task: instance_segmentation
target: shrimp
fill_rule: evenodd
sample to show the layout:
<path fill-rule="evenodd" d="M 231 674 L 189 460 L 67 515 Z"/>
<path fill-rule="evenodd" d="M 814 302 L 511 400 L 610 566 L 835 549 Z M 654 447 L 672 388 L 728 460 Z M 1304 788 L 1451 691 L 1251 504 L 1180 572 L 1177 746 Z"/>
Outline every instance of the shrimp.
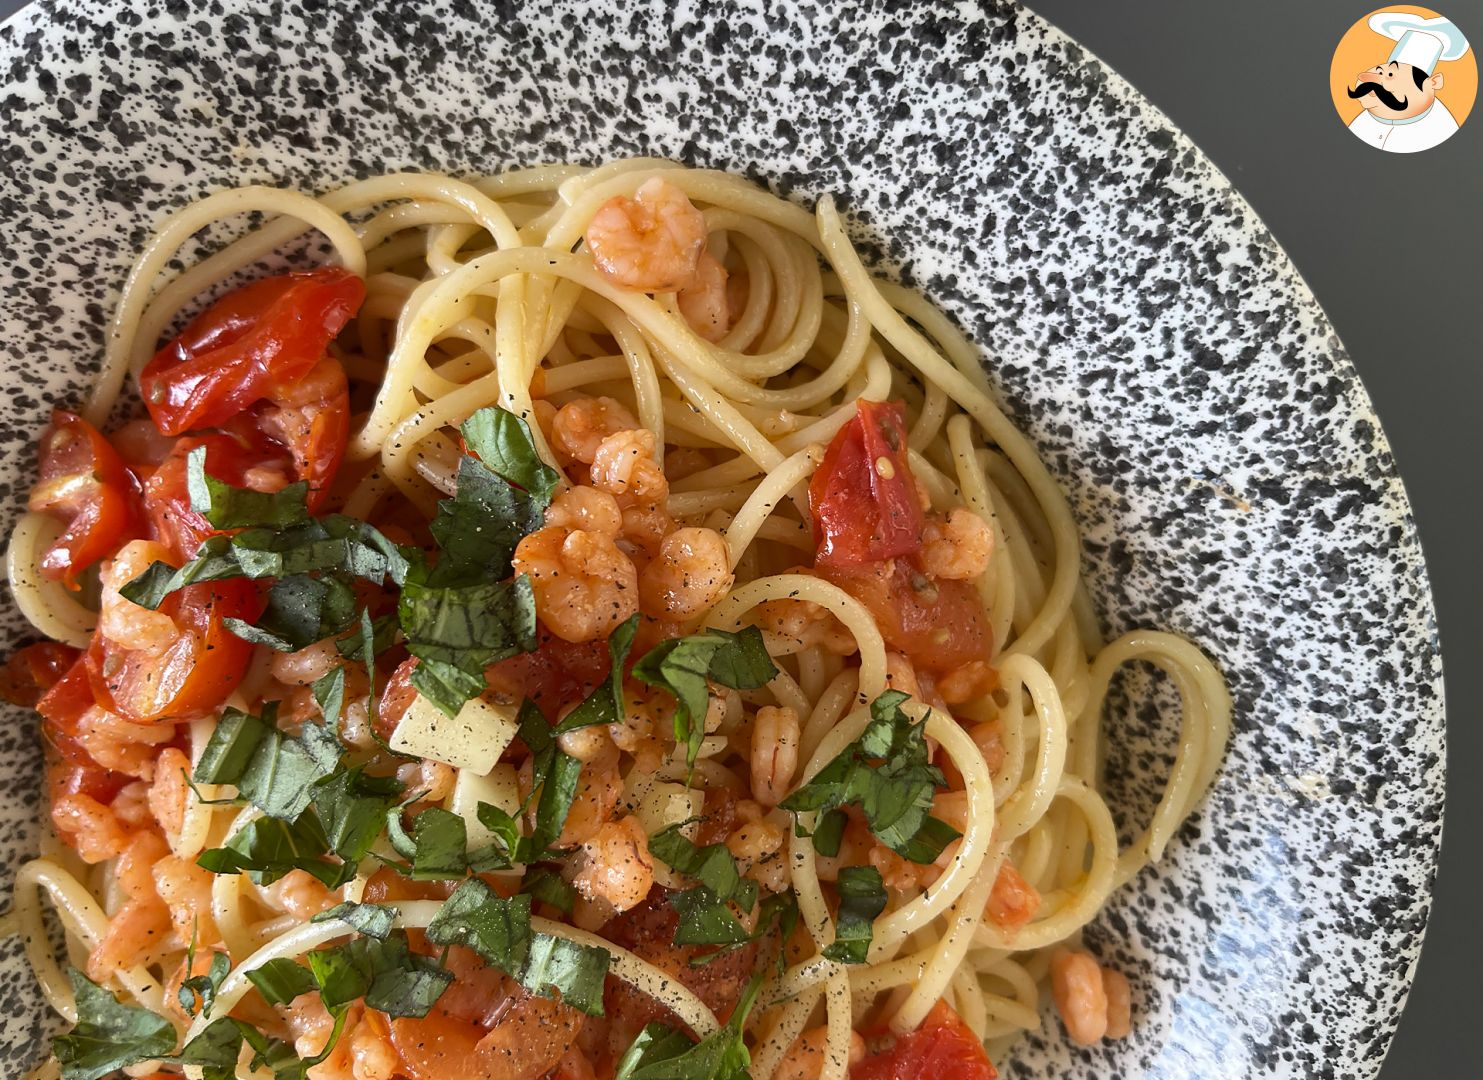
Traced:
<path fill-rule="evenodd" d="M 215 876 L 192 861 L 171 855 L 160 860 L 153 868 L 155 891 L 168 910 L 178 942 L 187 943 L 194 939 L 203 944 L 213 944 L 221 940 L 212 912 L 212 886 Z"/>
<path fill-rule="evenodd" d="M 110 919 L 106 929 L 88 958 L 87 973 L 95 982 L 104 982 L 115 972 L 135 966 L 159 963 L 176 945 L 169 908 L 156 897 L 126 901 Z"/>
<path fill-rule="evenodd" d="M 351 1030 L 349 1037 L 349 1052 L 351 1071 L 354 1080 L 395 1080 L 402 1061 L 390 1040 L 388 1023 L 378 1012 L 368 1008 L 364 1013 L 361 1023 Z"/>
<path fill-rule="evenodd" d="M 664 539 L 676 530 L 677 525 L 660 503 L 627 505 L 622 507 L 622 539 L 650 559 L 659 556 Z"/>
<path fill-rule="evenodd" d="M 1002 767 L 1006 753 L 998 722 L 989 721 L 976 724 L 968 729 L 968 734 L 982 754 L 986 768 L 992 775 Z"/>
<path fill-rule="evenodd" d="M 100 570 L 101 591 L 99 605 L 98 633 L 121 647 L 154 655 L 164 652 L 180 638 L 180 629 L 169 615 L 140 606 L 124 598 L 118 590 L 141 574 L 154 562 L 174 563 L 170 551 L 164 545 L 148 540 L 133 540 L 122 546 L 113 559 L 103 564 Z"/>
<path fill-rule="evenodd" d="M 341 899 L 340 895 L 303 870 L 295 869 L 273 884 L 266 886 L 266 890 L 283 910 L 297 918 L 305 921 L 337 904 Z"/>
<path fill-rule="evenodd" d="M 1060 948 L 1052 955 L 1050 966 L 1053 998 L 1068 1033 L 1073 1040 L 1084 1045 L 1094 1044 L 1105 1035 L 1108 1025 L 1108 1001 L 1105 989 L 1102 970 L 1093 957 L 1085 951 Z"/>
<path fill-rule="evenodd" d="M 694 282 L 707 238 L 705 219 L 682 190 L 660 177 L 653 177 L 639 187 L 632 198 L 617 196 L 598 209 L 586 228 L 585 241 L 600 272 L 619 287 L 642 292 L 669 292 L 686 288 Z"/>
<path fill-rule="evenodd" d="M 573 530 L 584 530 L 616 539 L 624 532 L 625 516 L 614 495 L 590 486 L 577 485 L 557 496 L 546 512 L 546 525 Z"/>
<path fill-rule="evenodd" d="M 1005 860 L 1000 866 L 984 911 L 985 917 L 1006 931 L 1016 931 L 1031 921 L 1039 908 L 1041 901 L 1040 893 L 1023 878 L 1011 862 Z"/>
<path fill-rule="evenodd" d="M 284 1007 L 284 1016 L 297 1054 L 302 1058 L 315 1057 L 322 1053 L 334 1031 L 335 1023 L 318 996 L 305 994 L 300 996 Z M 308 1071 L 309 1080 L 361 1080 L 354 1071 L 352 1062 L 351 1039 L 341 1038 L 322 1062 Z M 347 1030 L 359 1030 L 365 1011 L 361 1004 L 353 1004 L 346 1012 L 345 1026 Z"/>
<path fill-rule="evenodd" d="M 677 480 L 693 475 L 711 467 L 713 462 L 705 451 L 698 448 L 686 447 L 678 447 L 667 452 L 664 458 L 664 471 L 669 480 Z"/>
<path fill-rule="evenodd" d="M 828 1038 L 827 1027 L 822 1025 L 803 1032 L 789 1049 L 773 1074 L 772 1080 L 817 1080 L 822 1075 Z M 851 1031 L 848 1055 L 849 1064 L 853 1066 L 861 1061 L 865 1054 L 864 1038 L 857 1032 Z"/>
<path fill-rule="evenodd" d="M 783 639 L 794 652 L 817 645 L 836 655 L 850 655 L 859 650 L 852 634 L 827 608 L 809 601 L 790 599 L 765 601 L 756 608 L 754 618 L 759 629 Z"/>
<path fill-rule="evenodd" d="M 145 831 L 135 834 L 119 857 L 114 867 L 114 877 L 121 891 L 131 899 L 136 900 L 156 896 L 153 872 L 154 864 L 171 854 L 167 843 L 158 832 Z"/>
<path fill-rule="evenodd" d="M 661 464 L 656 459 L 657 440 L 653 432 L 639 427 L 614 433 L 604 438 L 595 451 L 591 466 L 591 479 L 595 486 L 618 496 L 631 495 L 636 502 L 649 505 L 660 504 L 668 497 L 669 489 Z"/>
<path fill-rule="evenodd" d="M 726 838 L 725 845 L 739 864 L 743 876 L 753 878 L 773 892 L 779 892 L 787 887 L 787 861 L 781 854 L 786 838 L 786 830 L 775 822 L 763 819 L 742 824 Z"/>
<path fill-rule="evenodd" d="M 270 673 L 275 680 L 287 686 L 308 686 L 343 663 L 333 638 L 327 638 L 295 652 L 287 653 L 274 653 L 269 664 Z"/>
<path fill-rule="evenodd" d="M 612 742 L 606 728 L 598 726 L 589 726 L 565 732 L 558 736 L 558 745 L 563 752 L 581 762 L 589 762 L 597 760 Z M 574 704 L 563 711 L 563 718 L 578 706 Z"/>
<path fill-rule="evenodd" d="M 598 448 L 604 439 L 619 432 L 638 428 L 637 420 L 624 405 L 610 397 L 580 399 L 564 405 L 555 413 L 551 423 L 550 437 L 554 447 L 572 459 L 589 465 L 593 462 Z"/>
<path fill-rule="evenodd" d="M 149 790 L 148 801 L 151 813 L 167 834 L 178 837 L 183 825 L 190 795 L 190 788 L 188 778 L 191 768 L 190 760 L 180 749 L 168 747 L 159 755 L 154 780 Z"/>
<path fill-rule="evenodd" d="M 796 711 L 790 707 L 768 707 L 759 708 L 753 727 L 751 758 L 751 785 L 753 794 L 759 803 L 774 807 L 788 794 L 797 766 L 800 722 Z"/>
<path fill-rule="evenodd" d="M 52 823 L 61 839 L 76 851 L 80 858 L 88 864 L 96 864 L 118 856 L 130 845 L 130 833 L 124 829 L 111 809 L 91 796 L 79 793 L 61 795 L 53 800 L 51 808 Z"/>
<path fill-rule="evenodd" d="M 947 704 L 960 704 L 988 695 L 997 685 L 997 675 L 990 662 L 981 660 L 972 660 L 949 671 L 937 680 L 937 691 Z"/>
<path fill-rule="evenodd" d="M 676 298 L 679 310 L 688 325 L 704 340 L 716 342 L 725 336 L 732 322 L 728 293 L 728 274 L 721 262 L 707 251 L 701 254 L 693 282 L 679 292 Z"/>
<path fill-rule="evenodd" d="M 922 533 L 923 543 L 921 562 L 923 570 L 929 575 L 939 579 L 971 580 L 980 576 L 987 570 L 993 551 L 993 532 L 989 525 L 979 516 L 964 508 L 955 508 L 945 516 L 929 515 Z"/>
<path fill-rule="evenodd" d="M 645 566 L 639 577 L 640 607 L 647 615 L 678 620 L 694 619 L 710 609 L 729 591 L 734 581 L 730 568 L 728 551 L 725 541 L 715 530 L 697 527 L 680 528 L 663 539 L 658 556 Z"/>
<path fill-rule="evenodd" d="M 886 656 L 886 682 L 889 689 L 898 690 L 919 699 L 923 696 L 915 669 L 907 657 L 900 653 L 887 651 Z"/>
<path fill-rule="evenodd" d="M 878 870 L 886 887 L 899 892 L 911 892 L 917 890 L 920 886 L 921 879 L 918 866 L 881 844 L 873 844 L 868 854 L 868 863 Z"/>
<path fill-rule="evenodd" d="M 154 777 L 159 747 L 174 740 L 177 734 L 176 729 L 168 724 L 151 725 L 134 723 L 97 706 L 89 707 L 79 718 L 75 738 L 96 763 L 108 769 L 147 781 Z"/>
<path fill-rule="evenodd" d="M 537 615 L 552 633 L 567 641 L 578 643 L 603 638 L 638 610 L 638 577 L 632 561 L 616 545 L 611 537 L 583 530 L 569 531 L 560 527 L 545 527 L 522 538 L 511 561 L 516 574 L 529 574 L 535 595 Z"/>
<path fill-rule="evenodd" d="M 645 898 L 653 884 L 653 860 L 648 850 L 646 833 L 636 817 L 628 816 L 601 825 L 592 837 L 583 844 L 580 856 L 581 867 L 573 881 L 574 886 L 590 899 L 605 900 L 619 913 L 635 906 Z"/>
<path fill-rule="evenodd" d="M 431 803 L 441 803 L 451 795 L 457 778 L 455 770 L 447 764 L 429 759 L 424 759 L 399 766 L 396 772 L 397 779 L 405 785 L 406 791 L 415 793 L 420 801 Z"/>
<path fill-rule="evenodd" d="M 1103 966 L 1102 971 L 1104 991 L 1107 998 L 1107 1025 L 1104 1037 L 1108 1039 L 1121 1039 L 1131 1033 L 1131 987 L 1124 974 Z"/>
<path fill-rule="evenodd" d="M 603 824 L 611 819 L 622 790 L 623 782 L 618 770 L 619 756 L 616 746 L 609 746 L 594 760 L 583 764 L 579 777 L 579 785 L 557 843 L 558 847 L 570 847 L 585 843 L 596 835 Z M 522 789 L 529 791 L 529 759 L 522 768 Z"/>

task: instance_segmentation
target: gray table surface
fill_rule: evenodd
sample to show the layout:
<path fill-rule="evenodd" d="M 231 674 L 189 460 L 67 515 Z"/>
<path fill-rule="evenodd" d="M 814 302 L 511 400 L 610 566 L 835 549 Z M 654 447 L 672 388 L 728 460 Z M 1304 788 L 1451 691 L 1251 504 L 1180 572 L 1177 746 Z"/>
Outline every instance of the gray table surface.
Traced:
<path fill-rule="evenodd" d="M 1468 764 L 1483 762 L 1483 735 L 1457 705 L 1483 695 L 1483 665 L 1467 658 L 1483 644 L 1483 626 L 1467 613 L 1483 605 L 1475 533 L 1483 519 L 1470 468 L 1478 464 L 1482 422 L 1475 407 L 1483 393 L 1483 197 L 1483 101 L 1471 123 L 1444 145 L 1420 155 L 1382 155 L 1341 130 L 1325 84 L 1334 45 L 1351 23 L 1371 10 L 1377 0 L 1243 0 L 1239 3 L 1182 0 L 1034 0 L 1029 5 L 1084 44 L 1152 100 L 1212 158 L 1260 214 L 1311 286 L 1351 353 L 1391 441 L 1418 520 L 1431 577 L 1447 663 L 1449 765 L 1459 779 Z M 1478 1038 L 1476 969 L 1483 956 L 1470 916 L 1483 882 L 1468 824 L 1483 819 L 1483 783 L 1450 784 L 1442 864 L 1419 974 L 1381 1080 L 1483 1076 L 1483 1041 Z M 1483 47 L 1483 0 L 1449 0 L 1444 11 Z M 1401 318 L 1379 296 L 1399 285 L 1408 313 Z M 24 5 L 20 0 L 0 0 L 0 19 Z"/>

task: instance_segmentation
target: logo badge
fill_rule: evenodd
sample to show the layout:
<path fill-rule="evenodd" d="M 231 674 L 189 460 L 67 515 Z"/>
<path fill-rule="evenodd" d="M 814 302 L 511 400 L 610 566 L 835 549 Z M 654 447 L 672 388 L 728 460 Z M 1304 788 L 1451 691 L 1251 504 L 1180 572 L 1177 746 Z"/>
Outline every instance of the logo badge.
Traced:
<path fill-rule="evenodd" d="M 1476 97 L 1478 81 L 1476 59 L 1463 28 L 1432 9 L 1410 5 L 1397 5 L 1380 9 L 1357 21 L 1341 39 L 1331 64 L 1330 85 L 1335 108 L 1351 133 L 1367 145 L 1391 153 L 1414 153 L 1435 147 L 1454 135 L 1467 118 Z"/>

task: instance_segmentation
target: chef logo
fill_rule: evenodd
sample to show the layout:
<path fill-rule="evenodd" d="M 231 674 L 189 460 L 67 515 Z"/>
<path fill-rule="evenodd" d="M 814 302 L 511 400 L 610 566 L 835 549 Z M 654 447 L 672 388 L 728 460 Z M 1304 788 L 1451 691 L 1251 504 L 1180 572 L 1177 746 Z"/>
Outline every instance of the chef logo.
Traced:
<path fill-rule="evenodd" d="M 1475 55 L 1463 31 L 1452 21 L 1430 9 L 1409 5 L 1397 5 L 1376 11 L 1353 24 L 1334 53 L 1330 82 L 1334 104 L 1351 133 L 1369 145 L 1391 153 L 1411 153 L 1429 149 L 1449 139 L 1466 119 L 1477 92 L 1478 77 Z"/>

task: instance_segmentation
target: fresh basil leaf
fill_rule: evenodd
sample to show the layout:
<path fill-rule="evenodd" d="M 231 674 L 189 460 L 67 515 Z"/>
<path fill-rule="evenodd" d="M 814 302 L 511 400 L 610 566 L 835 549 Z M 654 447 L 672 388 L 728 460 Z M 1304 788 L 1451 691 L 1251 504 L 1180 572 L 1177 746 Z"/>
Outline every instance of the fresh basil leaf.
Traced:
<path fill-rule="evenodd" d="M 645 1028 L 621 1059 L 615 1074 L 617 1080 L 749 1080 L 750 1057 L 743 1038 L 745 1021 L 755 1002 L 762 983 L 762 973 L 758 972 L 750 980 L 728 1022 L 713 1034 L 695 1044 L 684 1038 L 677 1040 L 667 1034 L 664 1025 L 652 1024 Z"/>
<path fill-rule="evenodd" d="M 161 562 L 154 563 L 138 576 L 120 588 L 120 595 L 134 603 L 152 610 L 157 609 L 166 597 L 172 593 L 195 583 L 241 577 L 243 572 L 231 548 L 231 539 L 224 536 L 211 536 L 201 543 L 194 558 L 178 569 Z"/>
<path fill-rule="evenodd" d="M 318 985 L 311 970 L 288 957 L 277 957 L 246 971 L 245 975 L 269 1005 L 286 1004 L 303 994 L 316 990 Z"/>
<path fill-rule="evenodd" d="M 316 703 L 320 709 L 324 725 L 332 731 L 339 730 L 339 722 L 345 706 L 346 678 L 346 669 L 342 666 L 336 666 L 311 684 L 311 690 Z"/>
<path fill-rule="evenodd" d="M 71 1031 L 55 1040 L 53 1051 L 60 1065 L 63 1080 L 99 1080 L 128 1065 L 169 1055 L 176 1047 L 176 1030 L 168 1020 L 146 1009 L 122 1004 L 110 993 L 74 968 L 68 972 L 76 1000 L 78 1021 Z"/>
<path fill-rule="evenodd" d="M 399 628 L 396 614 L 390 614 L 372 619 L 364 609 L 360 614 L 358 625 L 354 619 L 351 625 L 357 632 L 336 639 L 336 647 L 341 656 L 348 660 L 365 663 L 367 656 L 374 657 L 390 648 L 395 641 Z M 369 654 L 366 648 L 368 641 L 370 645 Z"/>
<path fill-rule="evenodd" d="M 903 858 L 923 864 L 933 862 L 947 844 L 960 835 L 947 824 L 930 816 L 935 789 L 946 785 L 942 772 L 931 764 L 923 724 L 915 724 L 900 707 L 908 696 L 898 691 L 886 691 L 871 704 L 871 719 L 859 738 L 844 749 L 818 773 L 779 805 L 795 813 L 819 811 L 824 835 L 815 834 L 815 848 L 822 853 L 837 852 L 842 823 L 832 812 L 845 805 L 859 806 L 873 835 Z M 805 835 L 800 824 L 795 825 L 800 835 Z"/>
<path fill-rule="evenodd" d="M 247 768 L 259 746 L 272 730 L 271 726 L 256 716 L 228 707 L 222 713 L 210 736 L 192 775 L 194 782 L 213 784 L 235 784 Z"/>
<path fill-rule="evenodd" d="M 414 820 L 412 833 L 411 878 L 423 880 L 443 880 L 462 876 L 468 869 L 468 845 L 466 824 L 462 817 L 439 807 L 430 807 L 420 812 Z"/>
<path fill-rule="evenodd" d="M 832 858 L 837 856 L 842 843 L 843 834 L 848 823 L 848 817 L 842 810 L 835 808 L 824 813 L 817 819 L 812 838 L 815 850 L 821 855 Z"/>
<path fill-rule="evenodd" d="M 578 943 L 562 937 L 536 932 L 532 937 L 525 967 L 518 979 L 527 990 L 545 997 L 557 997 L 563 1002 L 589 1015 L 602 1016 L 604 983 L 612 956 L 606 949 Z"/>
<path fill-rule="evenodd" d="M 295 869 L 302 869 L 330 888 L 338 888 L 355 875 L 354 863 L 332 863 L 322 857 L 327 848 L 327 839 L 314 812 L 305 812 L 293 823 L 270 817 L 256 818 L 229 838 L 225 846 L 206 850 L 197 858 L 197 864 L 214 873 L 223 874 L 247 873 L 254 882 L 261 885 L 270 884 Z"/>
<path fill-rule="evenodd" d="M 533 651 L 537 644 L 534 599 L 529 578 L 523 575 L 512 580 L 455 587 L 428 587 L 409 581 L 402 591 L 398 607 L 401 626 L 409 652 L 422 659 L 451 665 L 468 674 L 479 676 L 482 690 L 482 672 L 491 664 L 522 652 Z"/>
<path fill-rule="evenodd" d="M 203 1080 L 236 1080 L 238 1063 L 245 1030 L 250 1030 L 261 1039 L 260 1034 L 242 1021 L 229 1017 L 224 1017 L 213 1021 L 183 1047 L 180 1054 L 169 1059 L 173 1063 L 200 1067 Z"/>
<path fill-rule="evenodd" d="M 188 1015 L 209 1014 L 214 1003 L 216 994 L 231 968 L 230 958 L 224 953 L 213 951 L 211 963 L 207 972 L 184 979 L 177 993 L 177 999 Z M 194 942 L 187 954 L 186 971 L 192 970 L 194 966 L 195 947 Z"/>
<path fill-rule="evenodd" d="M 482 671 L 466 671 L 452 664 L 424 659 L 419 661 L 411 676 L 412 685 L 424 697 L 435 704 L 448 716 L 455 717 L 465 702 L 483 692 L 488 687 Z"/>
<path fill-rule="evenodd" d="M 754 625 L 735 633 L 710 628 L 699 634 L 663 642 L 648 652 L 633 668 L 632 675 L 640 681 L 671 693 L 678 702 L 674 717 L 674 733 L 677 743 L 687 746 L 689 763 L 693 764 L 704 735 L 703 722 L 709 699 L 709 682 L 713 681 L 734 689 L 755 689 L 765 685 L 778 673 L 767 652 L 761 633 Z"/>
<path fill-rule="evenodd" d="M 713 892 L 702 885 L 685 891 L 671 892 L 667 898 L 680 917 L 673 938 L 674 944 L 680 946 L 703 945 L 740 945 L 751 941 L 751 935 L 738 919 L 727 902 L 719 900 Z M 745 905 L 748 911 L 755 903 L 757 883 L 749 881 L 752 904 Z"/>
<path fill-rule="evenodd" d="M 277 580 L 268 590 L 264 611 L 254 626 L 235 619 L 226 620 L 229 627 L 238 637 L 285 652 L 299 651 L 321 640 L 346 632 L 356 619 L 357 603 L 354 591 L 344 578 L 336 574 L 326 574 L 318 578 L 299 574 Z"/>
<path fill-rule="evenodd" d="M 522 704 L 518 719 L 520 735 L 532 753 L 532 791 L 520 813 L 528 807 L 531 799 L 536 800 L 535 824 L 530 837 L 522 837 L 519 815 L 511 815 L 497 807 L 481 803 L 477 809 L 479 820 L 494 833 L 496 842 L 511 863 L 528 863 L 549 857 L 551 848 L 559 839 L 580 783 L 581 763 L 560 750 L 553 730 L 537 706 L 528 700 Z"/>
<path fill-rule="evenodd" d="M 313 799 L 314 809 L 322 825 L 328 849 L 352 866 L 365 857 L 381 832 L 388 812 L 400 800 L 404 786 L 393 777 L 377 777 L 366 774 L 362 766 L 349 769 L 341 768 L 316 786 Z"/>
<path fill-rule="evenodd" d="M 751 882 L 741 876 L 734 857 L 724 843 L 717 843 L 699 847 L 683 835 L 681 831 L 689 821 L 672 824 L 649 837 L 650 854 L 664 862 L 678 873 L 695 879 L 723 903 L 741 900 L 751 890 L 755 896 L 755 882 Z M 745 907 L 750 910 L 751 904 L 747 903 Z"/>
<path fill-rule="evenodd" d="M 622 687 L 624 676 L 624 667 L 639 625 L 640 615 L 636 613 L 616 628 L 609 637 L 608 644 L 611 666 L 608 678 L 562 720 L 556 729 L 557 734 L 597 725 L 606 725 L 623 722 L 625 714 Z"/>
<path fill-rule="evenodd" d="M 255 526 L 284 526 L 302 523 L 309 518 L 305 503 L 309 486 L 305 480 L 290 484 L 279 491 L 270 493 L 236 487 L 211 476 L 205 470 L 206 448 L 202 446 L 191 449 L 186 458 L 186 481 L 191 510 L 203 515 L 211 525 L 218 529 L 231 529 Z"/>
<path fill-rule="evenodd" d="M 489 964 L 516 978 L 524 971 L 531 944 L 530 908 L 532 899 L 527 895 L 518 895 L 507 900 L 500 897 L 484 882 L 477 878 L 470 878 L 461 883 L 426 928 L 427 939 L 437 945 L 460 945 L 473 949 Z"/>
<path fill-rule="evenodd" d="M 837 886 L 840 901 L 834 942 L 823 950 L 823 956 L 840 964 L 865 964 L 873 934 L 873 922 L 884 910 L 888 899 L 880 871 L 871 865 L 840 868 Z"/>
<path fill-rule="evenodd" d="M 311 751 L 302 740 L 285 736 L 276 730 L 268 730 L 237 783 L 239 794 L 269 816 L 286 821 L 297 820 L 308 806 L 314 793 L 314 785 L 328 776 L 333 769 L 334 763 L 325 769 L 320 755 Z"/>
<path fill-rule="evenodd" d="M 406 553 L 368 523 L 342 515 L 329 515 L 300 524 L 279 529 L 267 528 L 245 529 L 231 537 L 230 549 L 244 576 L 252 578 L 279 578 L 330 571 L 346 574 L 379 584 L 388 579 L 397 584 L 405 580 L 409 565 Z"/>
<path fill-rule="evenodd" d="M 476 411 L 460 428 L 467 446 L 489 470 L 526 491 L 544 507 L 560 484 L 560 474 L 541 460 L 528 424 L 521 418 L 505 410 L 491 406 Z"/>
<path fill-rule="evenodd" d="M 786 967 L 786 951 L 782 946 L 786 945 L 798 923 L 799 913 L 796 895 L 790 890 L 781 893 L 769 895 L 762 900 L 758 910 L 756 925 L 746 940 L 725 945 L 718 949 L 690 957 L 689 964 L 694 967 L 703 966 L 743 946 L 766 938 L 776 926 L 780 946 L 777 950 L 777 969 L 780 976 Z"/>
<path fill-rule="evenodd" d="M 531 896 L 533 900 L 549 904 L 567 914 L 571 913 L 575 907 L 576 892 L 574 888 L 552 869 L 545 867 L 537 867 L 527 871 L 523 877 L 520 892 Z"/>
<path fill-rule="evenodd" d="M 313 916 L 310 922 L 340 921 L 360 934 L 384 941 L 390 934 L 399 911 L 396 907 L 377 904 L 345 902 Z"/>
<path fill-rule="evenodd" d="M 364 997 L 367 1008 L 376 1009 L 394 1018 L 424 1018 L 453 981 L 453 973 L 440 965 L 435 959 L 415 954 L 409 954 L 407 967 L 378 971 Z"/>
<path fill-rule="evenodd" d="M 543 526 L 546 503 L 509 484 L 474 457 L 465 456 L 460 460 L 455 497 L 442 500 L 430 528 L 442 552 L 436 573 L 439 580 L 451 583 L 471 573 L 477 578 L 501 578 L 509 575 L 514 549 L 525 535 Z"/>

